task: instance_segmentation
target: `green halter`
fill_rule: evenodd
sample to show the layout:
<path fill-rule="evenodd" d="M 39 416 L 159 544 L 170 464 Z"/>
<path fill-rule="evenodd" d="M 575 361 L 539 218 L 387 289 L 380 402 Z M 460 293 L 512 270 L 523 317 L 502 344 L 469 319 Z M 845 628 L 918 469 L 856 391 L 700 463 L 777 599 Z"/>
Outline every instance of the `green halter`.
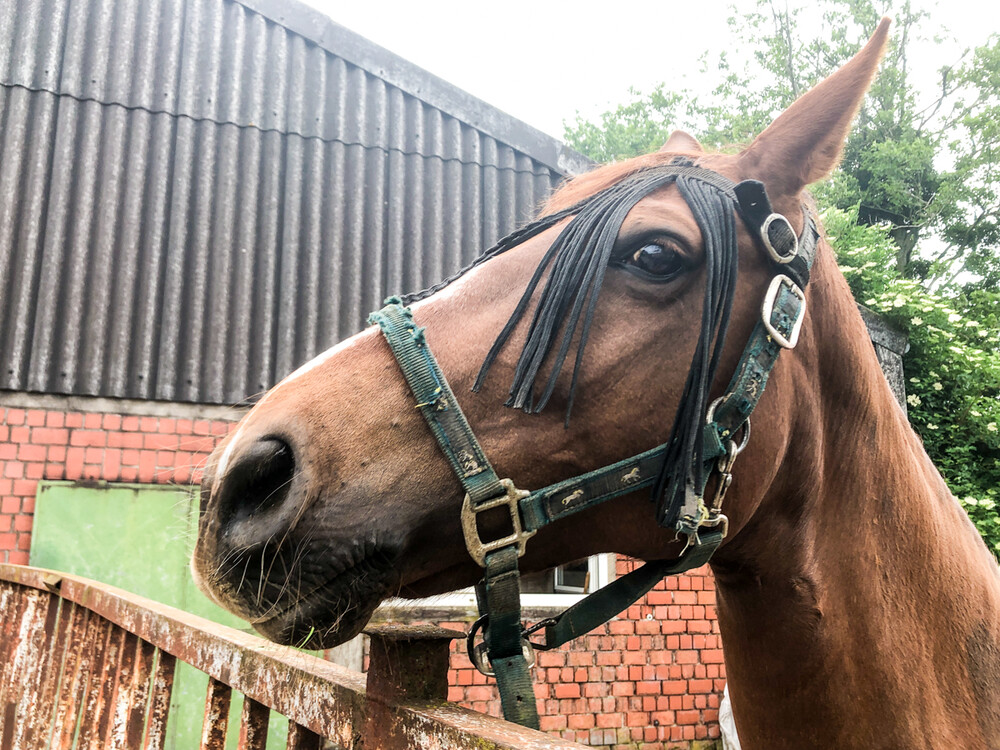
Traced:
<path fill-rule="evenodd" d="M 784 216 L 773 213 L 761 183 L 748 182 L 733 186 L 740 212 L 774 262 L 789 274 L 776 273 L 765 296 L 761 314 L 724 396 L 708 406 L 701 445 L 702 481 L 687 486 L 673 528 L 688 541 L 678 559 L 652 561 L 609 584 L 558 615 L 526 629 L 521 620 L 518 558 L 524 553 L 527 540 L 545 525 L 612 499 L 656 485 L 668 449 L 666 444 L 588 473 L 530 492 L 518 490 L 510 479 L 500 479 L 483 452 L 427 344 L 423 329 L 414 324 L 412 311 L 397 297 L 387 299 L 384 308 L 371 314 L 369 322 L 380 327 L 437 442 L 466 492 L 460 516 L 470 556 L 484 568 L 484 576 L 476 590 L 481 616 L 468 636 L 469 657 L 481 672 L 496 676 L 505 719 L 538 729 L 538 716 L 529 671 L 535 649 L 551 650 L 603 624 L 643 596 L 663 578 L 705 565 L 727 534 L 728 521 L 720 508 L 732 478 L 732 466 L 750 437 L 749 415 L 757 405 L 780 350 L 794 348 L 805 313 L 805 287 L 819 237 L 812 214 L 805 208 L 805 230 L 797 239 Z M 513 533 L 499 539 L 481 540 L 476 522 L 478 513 L 506 506 Z M 710 475 L 718 473 L 717 489 L 706 503 L 705 492 Z M 541 642 L 529 637 L 543 629 Z M 484 642 L 475 643 L 481 630 Z"/>

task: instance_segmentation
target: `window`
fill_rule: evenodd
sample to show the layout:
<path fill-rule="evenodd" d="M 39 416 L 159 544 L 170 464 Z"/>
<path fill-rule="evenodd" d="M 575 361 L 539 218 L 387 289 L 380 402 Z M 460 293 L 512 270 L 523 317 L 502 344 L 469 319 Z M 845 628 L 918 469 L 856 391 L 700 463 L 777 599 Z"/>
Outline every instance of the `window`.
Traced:
<path fill-rule="evenodd" d="M 614 579 L 616 555 L 602 554 L 540 572 L 525 575 L 521 577 L 522 605 L 523 609 L 563 609 L 583 599 L 585 595 L 605 586 Z M 428 610 L 444 619 L 451 615 L 474 613 L 476 609 L 475 592 L 471 588 L 421 600 L 391 599 L 382 605 L 382 614 L 391 614 L 394 620 L 404 619 L 406 610 Z M 440 610 L 451 610 L 450 614 Z"/>

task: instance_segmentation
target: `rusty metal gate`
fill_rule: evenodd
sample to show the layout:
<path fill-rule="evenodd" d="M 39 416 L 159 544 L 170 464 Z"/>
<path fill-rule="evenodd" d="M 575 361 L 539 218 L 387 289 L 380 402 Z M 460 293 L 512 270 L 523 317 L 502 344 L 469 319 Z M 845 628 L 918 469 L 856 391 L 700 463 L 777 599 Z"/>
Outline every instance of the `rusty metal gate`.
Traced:
<path fill-rule="evenodd" d="M 404 748 L 474 750 L 579 750 L 583 747 L 445 702 L 450 640 L 460 634 L 438 628 L 403 627 L 372 629 L 368 677 L 308 655 L 87 579 L 23 566 L 0 564 L 0 749 L 129 748 L 159 750 L 166 735 L 174 668 L 178 659 L 210 675 L 200 747 L 224 749 L 233 689 L 245 695 L 237 747 L 248 750 L 266 748 L 270 713 L 275 710 L 289 719 L 288 748 L 298 750 L 400 750 Z"/>

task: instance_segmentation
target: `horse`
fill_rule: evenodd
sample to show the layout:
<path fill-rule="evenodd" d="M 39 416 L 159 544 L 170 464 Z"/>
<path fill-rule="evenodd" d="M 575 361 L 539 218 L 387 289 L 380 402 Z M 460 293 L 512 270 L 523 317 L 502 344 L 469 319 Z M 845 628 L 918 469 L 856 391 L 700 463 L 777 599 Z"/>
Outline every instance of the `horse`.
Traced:
<path fill-rule="evenodd" d="M 606 551 L 654 561 L 676 558 L 711 531 L 720 542 L 710 560 L 733 710 L 744 748 L 857 747 L 1000 747 L 1000 576 L 996 563 L 928 457 L 886 382 L 832 250 L 817 228 L 815 254 L 801 301 L 797 346 L 784 347 L 764 382 L 752 383 L 753 434 L 733 438 L 727 471 L 711 475 L 706 496 L 725 494 L 725 514 L 714 504 L 699 509 L 716 524 L 684 536 L 666 521 L 674 495 L 690 497 L 692 471 L 663 464 L 653 492 L 629 489 L 541 529 L 523 545 L 520 569 L 533 572 Z M 603 166 L 568 181 L 542 209 L 544 221 L 410 307 L 414 335 L 431 343 L 440 371 L 455 388 L 453 397 L 497 473 L 524 487 L 542 487 L 701 432 L 761 320 L 761 300 L 785 257 L 768 258 L 748 221 L 735 222 L 730 184 L 756 183 L 795 238 L 807 236 L 812 219 L 806 187 L 830 173 L 886 45 L 889 20 L 884 18 L 867 44 L 840 69 L 798 99 L 739 154 L 708 153 L 692 136 L 676 130 L 658 153 Z M 483 573 L 469 554 L 460 515 L 465 491 L 455 477 L 454 457 L 440 450 L 379 326 L 372 326 L 314 359 L 273 388 L 216 450 L 205 470 L 193 574 L 207 594 L 273 640 L 325 648 L 355 636 L 386 596 L 424 597 L 472 585 Z M 572 295 L 547 305 L 547 279 L 577 272 L 566 230 L 596 202 L 646 184 L 588 269 L 601 284 L 577 306 Z M 511 518 L 478 517 L 474 535 L 501 537 L 518 514 Z M 696 183 L 725 210 L 701 206 L 689 186 Z M 732 257 L 711 248 L 728 231 Z M 532 348 L 548 315 L 548 344 Z M 556 244 L 569 255 L 561 266 L 550 252 Z M 688 180 L 668 175 L 693 169 L 701 176 Z M 709 305 L 709 286 L 726 292 Z M 584 325 L 568 329 L 574 309 Z"/>

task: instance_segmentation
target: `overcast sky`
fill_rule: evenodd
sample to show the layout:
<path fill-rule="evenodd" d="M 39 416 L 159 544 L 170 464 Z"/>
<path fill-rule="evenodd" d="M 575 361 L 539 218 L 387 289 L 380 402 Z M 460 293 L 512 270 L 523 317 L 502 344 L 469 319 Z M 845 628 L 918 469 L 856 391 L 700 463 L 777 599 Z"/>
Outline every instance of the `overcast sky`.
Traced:
<path fill-rule="evenodd" d="M 512 0 L 490 3 L 450 0 L 423 2 L 392 0 L 304 0 L 339 23 L 506 112 L 555 137 L 562 138 L 564 120 L 572 120 L 577 110 L 589 119 L 625 100 L 630 85 L 647 92 L 660 81 L 667 81 L 671 88 L 705 89 L 707 85 L 698 59 L 706 52 L 711 60 L 729 41 L 726 19 L 732 0 L 606 0 L 600 3 Z M 945 22 L 964 45 L 982 44 L 990 32 L 1000 31 L 1000 5 L 994 0 L 947 0 L 935 7 L 932 0 L 922 0 L 931 10 L 934 23 L 926 25 L 927 32 L 943 33 Z M 920 75 L 933 80 L 934 70 L 957 57 L 959 45 L 936 47 L 927 43 L 911 58 Z M 737 7 L 754 8 L 752 0 L 738 0 Z"/>

